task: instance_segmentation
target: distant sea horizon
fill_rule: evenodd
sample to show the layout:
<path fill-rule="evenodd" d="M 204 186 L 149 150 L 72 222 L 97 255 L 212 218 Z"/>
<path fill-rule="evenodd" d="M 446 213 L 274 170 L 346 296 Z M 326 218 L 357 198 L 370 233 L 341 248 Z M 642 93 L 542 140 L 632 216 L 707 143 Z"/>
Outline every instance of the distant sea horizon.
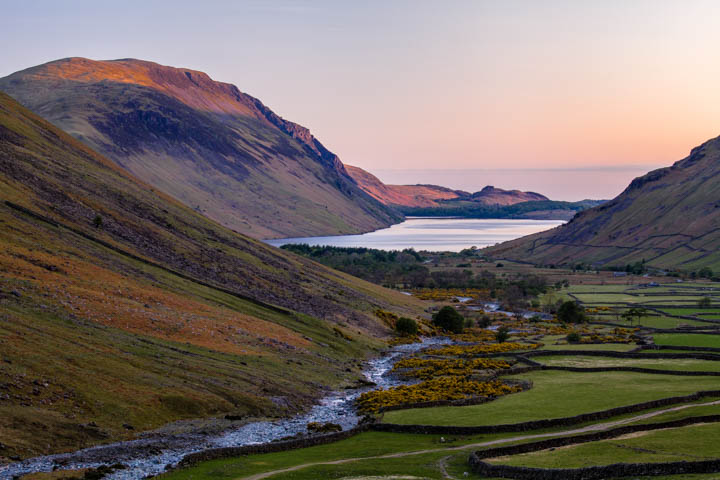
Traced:
<path fill-rule="evenodd" d="M 498 188 L 513 190 L 532 191 L 544 195 L 553 200 L 576 201 L 587 199 L 601 200 L 609 200 L 621 193 L 630 183 L 635 178 L 662 166 L 585 167 L 573 168 L 531 169 L 374 169 L 361 166 L 387 184 L 433 184 L 454 189 L 477 192 L 487 185 L 492 185 Z"/>

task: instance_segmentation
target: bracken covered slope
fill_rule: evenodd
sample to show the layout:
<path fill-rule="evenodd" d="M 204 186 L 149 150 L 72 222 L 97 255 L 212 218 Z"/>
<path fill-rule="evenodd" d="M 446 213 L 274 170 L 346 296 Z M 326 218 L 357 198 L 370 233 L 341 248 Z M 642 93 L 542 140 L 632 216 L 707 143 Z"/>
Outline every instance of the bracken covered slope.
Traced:
<path fill-rule="evenodd" d="M 720 138 L 715 138 L 692 150 L 689 156 L 669 167 L 656 170 L 633 180 L 623 193 L 603 205 L 578 213 L 569 223 L 551 230 L 492 247 L 487 251 L 494 256 L 540 264 L 567 264 L 581 262 L 604 266 L 619 266 L 644 260 L 652 267 L 693 270 L 707 266 L 716 269 L 720 268 Z"/>
<path fill-rule="evenodd" d="M 400 215 L 370 197 L 352 181 L 338 157 L 323 146 L 306 128 L 281 118 L 255 98 L 242 92 L 233 85 L 214 81 L 205 73 L 182 68 L 174 68 L 138 60 L 95 61 L 82 58 L 68 58 L 20 71 L 0 80 L 0 88 L 24 105 L 140 178 L 225 226 L 257 238 L 355 233 L 377 229 L 399 221 Z"/>
<path fill-rule="evenodd" d="M 228 230 L 137 179 L 0 92 L 0 460 L 72 449 L 127 436 L 174 420 L 225 414 L 246 415 L 284 414 L 305 407 L 323 390 L 360 376 L 358 360 L 370 353 L 387 330 L 373 314 L 377 307 L 411 315 L 421 311 L 414 299 L 367 283 Z"/>

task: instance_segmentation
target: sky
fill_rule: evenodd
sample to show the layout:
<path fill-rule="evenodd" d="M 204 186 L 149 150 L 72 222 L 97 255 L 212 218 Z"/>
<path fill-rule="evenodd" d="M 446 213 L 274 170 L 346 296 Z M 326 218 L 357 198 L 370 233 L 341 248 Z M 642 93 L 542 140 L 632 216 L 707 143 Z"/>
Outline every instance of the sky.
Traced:
<path fill-rule="evenodd" d="M 720 2 L 710 0 L 488 1 L 293 1 L 283 0 L 211 1 L 84 1 L 0 0 L 3 14 L 0 18 L 0 76 L 61 57 L 80 56 L 96 59 L 137 58 L 204 71 L 217 80 L 229 82 L 261 100 L 281 116 L 310 128 L 314 135 L 346 163 L 367 169 L 389 183 L 429 183 L 441 177 L 448 187 L 478 190 L 488 183 L 504 188 L 528 188 L 558 199 L 609 198 L 620 192 L 634 176 L 684 158 L 692 147 L 720 134 L 720 61 L 716 60 L 720 37 Z"/>

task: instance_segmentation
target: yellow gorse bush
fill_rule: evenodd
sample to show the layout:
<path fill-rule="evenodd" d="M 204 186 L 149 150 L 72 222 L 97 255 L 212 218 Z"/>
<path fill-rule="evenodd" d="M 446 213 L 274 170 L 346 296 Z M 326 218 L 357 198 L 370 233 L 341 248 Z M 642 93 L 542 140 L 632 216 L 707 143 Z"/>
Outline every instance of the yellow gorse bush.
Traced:
<path fill-rule="evenodd" d="M 497 370 L 510 368 L 510 364 L 503 360 L 497 360 L 486 358 L 466 359 L 425 359 L 414 357 L 402 359 L 393 366 L 393 371 L 406 370 L 401 373 L 403 376 L 419 378 L 426 380 L 434 377 L 445 376 L 462 376 L 466 377 L 478 370 Z"/>
<path fill-rule="evenodd" d="M 509 342 L 502 343 L 467 345 L 453 345 L 424 351 L 427 355 L 451 356 L 465 356 L 480 355 L 513 351 L 537 349 L 542 344 L 529 344 Z"/>
<path fill-rule="evenodd" d="M 480 382 L 467 379 L 463 377 L 438 377 L 413 385 L 407 385 L 392 387 L 386 390 L 377 390 L 361 394 L 356 401 L 356 405 L 361 413 L 377 413 L 384 407 L 425 402 L 445 400 L 459 400 L 474 397 L 496 397 L 519 391 L 521 387 L 508 385 L 498 381 Z"/>
<path fill-rule="evenodd" d="M 474 299 L 485 298 L 489 298 L 489 289 L 484 289 L 466 288 L 468 289 L 458 288 L 443 289 L 441 288 L 423 288 L 412 290 L 412 294 L 418 298 L 424 300 L 433 300 L 437 301 L 446 300 L 456 297 L 470 297 Z"/>

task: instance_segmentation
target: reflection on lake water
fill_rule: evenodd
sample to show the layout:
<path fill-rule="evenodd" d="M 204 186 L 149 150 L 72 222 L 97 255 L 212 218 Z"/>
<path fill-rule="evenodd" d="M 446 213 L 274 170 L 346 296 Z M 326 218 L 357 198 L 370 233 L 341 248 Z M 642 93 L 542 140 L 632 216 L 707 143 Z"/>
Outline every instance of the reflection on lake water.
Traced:
<path fill-rule="evenodd" d="M 405 221 L 387 228 L 364 234 L 335 236 L 291 238 L 267 240 L 269 244 L 276 246 L 292 243 L 292 244 L 305 243 L 312 245 L 325 245 L 341 247 L 363 247 L 387 250 L 400 250 L 408 248 L 431 251 L 458 251 L 473 246 L 480 248 L 550 229 L 566 222 L 557 220 L 499 219 L 431 218 L 410 218 Z"/>

